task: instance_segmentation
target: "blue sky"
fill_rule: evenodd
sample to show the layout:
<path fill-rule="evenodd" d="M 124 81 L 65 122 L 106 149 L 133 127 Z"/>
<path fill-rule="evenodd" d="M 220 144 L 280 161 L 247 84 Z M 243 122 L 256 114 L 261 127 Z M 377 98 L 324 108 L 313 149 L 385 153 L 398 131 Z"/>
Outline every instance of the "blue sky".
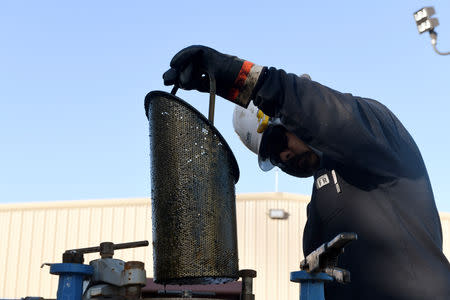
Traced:
<path fill-rule="evenodd" d="M 440 51 L 450 51 L 450 2 L 444 1 L 233 1 L 204 1 L 9 1 L 0 1 L 0 203 L 150 196 L 150 183 L 148 126 L 143 106 L 144 96 L 151 90 L 170 90 L 162 84 L 161 74 L 168 68 L 171 57 L 180 49 L 192 44 L 205 44 L 225 53 L 237 55 L 261 65 L 274 66 L 296 74 L 309 73 L 314 80 L 340 91 L 378 100 L 386 105 L 399 117 L 415 139 L 421 150 L 429 172 L 439 210 L 450 211 L 448 138 L 450 103 L 450 56 L 439 56 L 433 52 L 428 35 L 419 35 L 413 19 L 413 12 L 424 6 L 434 5 L 441 24 L 437 29 Z M 256 156 L 243 146 L 233 131 L 231 121 L 233 104 L 218 98 L 216 108 L 215 123 L 233 150 L 240 166 L 241 178 L 236 187 L 238 193 L 275 191 L 275 171 L 264 173 L 258 169 Z M 312 179 L 298 179 L 280 173 L 278 191 L 311 194 Z M 197 92 L 180 91 L 178 95 L 207 115 L 208 96 Z"/>

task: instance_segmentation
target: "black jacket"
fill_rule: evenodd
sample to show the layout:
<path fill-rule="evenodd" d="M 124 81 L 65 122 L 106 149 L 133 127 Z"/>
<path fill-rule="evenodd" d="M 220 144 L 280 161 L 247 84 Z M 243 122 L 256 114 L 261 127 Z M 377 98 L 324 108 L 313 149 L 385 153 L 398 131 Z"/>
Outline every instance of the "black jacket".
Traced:
<path fill-rule="evenodd" d="M 314 148 L 322 152 L 321 167 L 314 176 L 315 180 L 311 200 L 308 206 L 308 218 L 303 237 L 303 250 L 305 256 L 323 243 L 330 240 L 340 232 L 357 232 L 358 240 L 349 244 L 339 260 L 339 266 L 350 271 L 352 281 L 349 285 L 327 284 L 325 289 L 326 299 L 377 299 L 450 299 L 450 265 L 442 251 L 442 230 L 430 182 L 422 157 L 413 139 L 393 113 L 377 101 L 341 93 L 304 78 L 270 67 L 253 98 L 255 104 L 270 116 L 280 117 L 286 128 Z"/>

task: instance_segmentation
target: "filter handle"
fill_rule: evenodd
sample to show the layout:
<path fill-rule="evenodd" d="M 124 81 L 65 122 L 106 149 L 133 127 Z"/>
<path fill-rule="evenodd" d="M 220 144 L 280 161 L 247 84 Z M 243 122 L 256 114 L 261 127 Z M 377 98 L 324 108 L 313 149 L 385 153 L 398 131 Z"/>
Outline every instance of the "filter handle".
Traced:
<path fill-rule="evenodd" d="M 215 102 L 216 86 L 216 82 L 215 78 L 212 73 L 213 72 L 206 72 L 209 78 L 210 84 L 210 88 L 209 107 L 209 111 L 208 118 L 212 125 L 213 123 L 214 125 L 214 120 Z M 179 88 L 176 84 L 174 86 L 171 91 L 171 95 L 175 95 Z"/>
<path fill-rule="evenodd" d="M 216 86 L 216 82 L 215 78 L 212 73 L 209 73 L 208 76 L 209 76 L 210 84 L 210 92 L 209 109 L 209 113 L 208 118 L 212 125 L 213 123 L 214 125 L 214 118 L 215 102 Z"/>
<path fill-rule="evenodd" d="M 177 85 L 174 85 L 174 86 L 171 91 L 171 94 L 174 95 L 175 95 L 179 88 Z"/>

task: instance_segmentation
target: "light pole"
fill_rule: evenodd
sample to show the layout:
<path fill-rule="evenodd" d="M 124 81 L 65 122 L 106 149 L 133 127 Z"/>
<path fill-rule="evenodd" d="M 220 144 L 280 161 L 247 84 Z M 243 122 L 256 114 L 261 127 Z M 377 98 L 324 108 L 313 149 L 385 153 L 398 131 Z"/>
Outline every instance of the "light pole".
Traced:
<path fill-rule="evenodd" d="M 435 52 L 441 55 L 449 55 L 450 52 L 441 52 L 436 48 L 437 40 L 437 33 L 433 29 L 438 26 L 439 22 L 437 18 L 429 18 L 436 13 L 434 7 L 424 7 L 414 13 L 414 17 L 419 33 L 421 34 L 428 31 L 430 35 L 433 48 Z"/>

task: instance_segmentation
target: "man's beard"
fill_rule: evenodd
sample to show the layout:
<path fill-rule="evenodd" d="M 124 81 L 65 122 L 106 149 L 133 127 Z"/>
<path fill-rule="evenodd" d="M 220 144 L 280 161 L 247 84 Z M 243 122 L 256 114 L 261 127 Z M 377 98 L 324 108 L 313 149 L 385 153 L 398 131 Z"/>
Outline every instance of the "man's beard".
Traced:
<path fill-rule="evenodd" d="M 301 154 L 295 156 L 288 161 L 284 163 L 280 167 L 283 171 L 289 174 L 294 176 L 303 178 L 312 176 L 319 166 L 319 160 L 316 154 L 312 151 L 308 151 Z"/>

